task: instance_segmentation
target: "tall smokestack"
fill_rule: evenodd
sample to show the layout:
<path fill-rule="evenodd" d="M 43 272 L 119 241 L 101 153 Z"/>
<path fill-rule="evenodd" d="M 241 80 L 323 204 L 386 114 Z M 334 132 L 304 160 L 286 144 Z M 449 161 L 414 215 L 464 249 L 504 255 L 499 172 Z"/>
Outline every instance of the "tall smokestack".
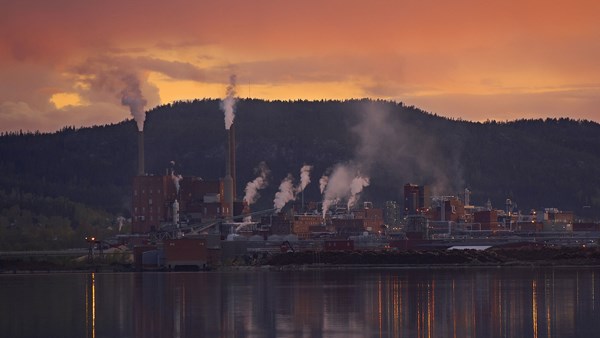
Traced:
<path fill-rule="evenodd" d="M 231 220 L 233 217 L 233 179 L 231 173 L 231 155 L 232 151 L 231 134 L 231 130 L 227 130 L 227 143 L 226 164 L 226 174 L 224 180 L 224 215 L 227 220 Z"/>
<path fill-rule="evenodd" d="M 229 160 L 230 172 L 232 179 L 232 197 L 235 202 L 236 198 L 236 154 L 235 131 L 235 123 L 232 124 L 229 130 Z"/>
<path fill-rule="evenodd" d="M 224 196 L 225 210 L 224 214 L 227 219 L 231 220 L 233 217 L 233 202 L 235 198 L 235 139 L 233 129 L 233 124 L 235 116 L 236 90 L 235 91 L 236 79 L 236 75 L 230 75 L 230 82 L 226 90 L 226 97 L 221 102 L 221 108 L 224 112 L 225 122 L 225 128 L 227 131 L 227 141 L 228 147 L 226 155 L 226 175 L 224 181 Z"/>
<path fill-rule="evenodd" d="M 138 131 L 138 176 L 142 176 L 145 174 L 144 159 L 144 137 L 143 130 Z"/>

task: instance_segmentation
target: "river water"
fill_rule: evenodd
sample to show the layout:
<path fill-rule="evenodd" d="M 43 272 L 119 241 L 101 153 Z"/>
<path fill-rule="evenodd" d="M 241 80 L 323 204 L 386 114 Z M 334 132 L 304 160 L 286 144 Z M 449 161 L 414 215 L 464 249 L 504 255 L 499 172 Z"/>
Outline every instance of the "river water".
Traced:
<path fill-rule="evenodd" d="M 379 337 L 600 337 L 600 268 L 504 268 L 396 269 L 339 269 L 296 271 L 260 271 L 165 273 L 0 274 L 0 337 L 108 337 Z"/>

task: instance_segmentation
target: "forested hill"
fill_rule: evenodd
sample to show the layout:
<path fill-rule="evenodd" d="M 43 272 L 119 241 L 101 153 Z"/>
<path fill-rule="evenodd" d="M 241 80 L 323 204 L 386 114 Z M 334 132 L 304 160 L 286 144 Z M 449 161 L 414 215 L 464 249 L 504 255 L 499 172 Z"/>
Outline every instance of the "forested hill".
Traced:
<path fill-rule="evenodd" d="M 365 100 L 335 101 L 266 101 L 249 99 L 237 101 L 235 122 L 237 149 L 237 194 L 243 196 L 243 187 L 256 176 L 254 168 L 263 160 L 271 170 L 269 185 L 261 194 L 257 207 L 271 207 L 280 182 L 290 172 L 298 183 L 299 171 L 303 164 L 313 165 L 311 180 L 305 191 L 305 200 L 320 200 L 319 178 L 338 163 L 351 163 L 371 178 L 371 185 L 365 189 L 362 200 L 370 200 L 381 206 L 384 200 L 402 201 L 402 187 L 405 183 L 430 184 L 437 195 L 456 195 L 467 186 L 472 192 L 472 202 L 482 204 L 489 199 L 495 207 L 502 207 L 506 198 L 511 198 L 522 209 L 552 207 L 573 211 L 579 215 L 600 215 L 600 125 L 594 122 L 565 119 L 527 120 L 477 123 L 446 119 L 396 102 Z M 79 129 L 67 128 L 52 134 L 30 133 L 12 133 L 0 137 L 0 192 L 6 196 L 25 194 L 51 198 L 60 197 L 114 214 L 129 215 L 131 179 L 137 168 L 137 131 L 133 120 L 117 124 Z M 171 161 L 175 161 L 177 173 L 217 180 L 224 175 L 225 132 L 223 115 L 218 100 L 198 100 L 160 106 L 148 111 L 145 127 L 146 171 L 152 174 L 163 174 Z M 5 197 L 0 208 L 10 208 L 15 199 Z"/>

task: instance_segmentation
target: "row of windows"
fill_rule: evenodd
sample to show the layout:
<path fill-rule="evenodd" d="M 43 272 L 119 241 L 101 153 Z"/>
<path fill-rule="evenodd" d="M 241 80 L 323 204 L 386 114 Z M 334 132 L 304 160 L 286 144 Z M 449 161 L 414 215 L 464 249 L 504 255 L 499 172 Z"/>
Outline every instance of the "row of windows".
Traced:
<path fill-rule="evenodd" d="M 138 194 L 138 190 L 136 189 L 134 189 L 134 196 L 137 196 Z M 146 190 L 144 189 L 142 189 L 141 192 L 142 195 L 146 193 Z M 158 194 L 162 193 L 161 192 L 161 189 L 157 189 L 156 192 Z M 149 194 L 153 194 L 153 190 L 151 188 L 149 191 Z"/>
<path fill-rule="evenodd" d="M 145 213 L 146 212 L 146 208 L 144 207 L 141 208 L 141 213 Z M 150 213 L 152 213 L 154 212 L 154 208 L 152 207 L 151 207 L 148 209 Z M 134 207 L 134 213 L 138 214 L 138 207 Z M 161 208 L 159 207 L 157 207 L 156 210 L 159 214 L 161 212 Z"/>

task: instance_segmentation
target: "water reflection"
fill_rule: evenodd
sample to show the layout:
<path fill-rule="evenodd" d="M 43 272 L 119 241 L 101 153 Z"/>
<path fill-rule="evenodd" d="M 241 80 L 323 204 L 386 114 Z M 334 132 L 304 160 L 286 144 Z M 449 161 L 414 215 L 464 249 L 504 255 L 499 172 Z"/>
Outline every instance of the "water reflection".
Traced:
<path fill-rule="evenodd" d="M 491 269 L 485 270 L 456 269 L 452 270 L 381 270 L 228 273 L 139 275 L 135 277 L 134 337 L 162 336 L 185 337 L 200 333 L 206 336 L 235 337 L 471 337 L 557 337 L 576 334 L 583 336 L 600 328 L 593 318 L 598 315 L 595 294 L 596 270 Z"/>
<path fill-rule="evenodd" d="M 96 310 L 96 305 L 95 282 L 95 273 L 91 273 L 89 276 L 88 282 L 86 286 L 85 302 L 86 306 L 86 327 L 87 337 L 95 338 Z"/>
<path fill-rule="evenodd" d="M 520 268 L 456 269 L 340 270 L 284 272 L 101 274 L 45 275 L 0 275 L 0 336 L 15 337 L 190 337 L 534 337 L 589 337 L 600 331 L 599 306 L 596 296 L 599 269 L 542 269 Z"/>

